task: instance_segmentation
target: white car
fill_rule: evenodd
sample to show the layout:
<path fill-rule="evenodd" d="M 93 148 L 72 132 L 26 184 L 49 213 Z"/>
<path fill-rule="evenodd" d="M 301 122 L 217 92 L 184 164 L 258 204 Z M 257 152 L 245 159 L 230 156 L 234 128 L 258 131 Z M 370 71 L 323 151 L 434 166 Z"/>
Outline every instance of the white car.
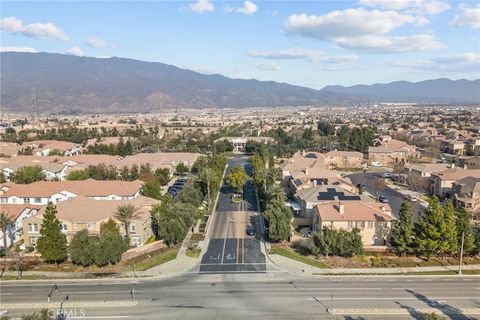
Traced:
<path fill-rule="evenodd" d="M 371 166 L 376 167 L 382 167 L 383 165 L 383 164 L 377 161 L 373 161 L 372 163 L 371 161 Z"/>
<path fill-rule="evenodd" d="M 418 200 L 416 196 L 410 194 L 408 197 L 410 201 L 414 202 L 418 202 L 416 201 Z"/>

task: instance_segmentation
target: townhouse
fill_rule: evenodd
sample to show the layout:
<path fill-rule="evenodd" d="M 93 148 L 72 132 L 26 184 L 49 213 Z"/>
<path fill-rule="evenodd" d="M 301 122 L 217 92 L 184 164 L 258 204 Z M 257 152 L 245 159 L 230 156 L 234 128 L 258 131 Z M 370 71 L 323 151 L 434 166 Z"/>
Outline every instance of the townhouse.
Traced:
<path fill-rule="evenodd" d="M 102 223 L 112 218 L 118 225 L 122 234 L 126 234 L 125 229 L 123 224 L 114 217 L 120 205 L 131 204 L 137 209 L 136 217 L 130 222 L 130 241 L 132 246 L 142 246 L 153 234 L 151 226 L 151 210 L 153 205 L 160 204 L 160 201 L 154 199 L 141 196 L 128 200 L 96 200 L 82 196 L 78 196 L 56 204 L 57 216 L 61 224 L 61 230 L 66 235 L 68 243 L 78 231 L 86 229 L 93 234 L 99 234 Z M 23 236 L 26 246 L 35 246 L 36 242 L 40 236 L 40 229 L 46 208 L 46 205 L 39 210 L 38 214 L 26 218 L 23 222 Z"/>
<path fill-rule="evenodd" d="M 23 224 L 24 220 L 36 214 L 40 210 L 41 206 L 28 204 L 2 204 L 0 207 L 0 211 L 6 214 L 13 222 L 7 226 L 6 234 L 7 240 L 7 247 L 9 247 L 14 243 L 22 239 L 23 233 Z M 4 235 L 2 230 L 0 230 L 0 247 L 3 247 L 4 244 L 3 239 Z"/>
<path fill-rule="evenodd" d="M 40 181 L 29 184 L 22 184 L 6 183 L 0 186 L 0 204 L 24 204 L 45 205 L 51 202 L 55 204 L 75 197 L 82 196 L 96 200 L 130 200 L 136 198 L 140 195 L 140 190 L 143 184 L 141 180 L 129 181 L 101 181 L 92 179 L 88 179 L 83 181 Z"/>
<path fill-rule="evenodd" d="M 393 221 L 390 205 L 381 203 L 358 201 L 340 201 L 317 204 L 314 209 L 313 226 L 313 231 L 320 231 L 324 227 L 339 229 L 350 231 L 354 228 L 359 230 L 363 245 L 367 247 L 374 246 L 381 246 L 388 245 Z"/>

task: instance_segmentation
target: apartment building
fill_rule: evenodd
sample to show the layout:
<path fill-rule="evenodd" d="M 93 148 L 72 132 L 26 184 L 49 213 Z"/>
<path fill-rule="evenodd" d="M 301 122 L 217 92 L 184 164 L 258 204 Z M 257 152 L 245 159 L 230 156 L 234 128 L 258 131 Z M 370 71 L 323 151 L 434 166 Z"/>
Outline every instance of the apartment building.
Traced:
<path fill-rule="evenodd" d="M 78 231 L 86 229 L 93 234 L 98 234 L 100 231 L 101 224 L 112 218 L 116 221 L 120 228 L 121 235 L 125 233 L 124 225 L 114 218 L 119 206 L 127 204 L 131 204 L 138 209 L 136 218 L 131 221 L 130 228 L 130 237 L 131 245 L 138 246 L 143 245 L 152 234 L 151 223 L 151 210 L 153 205 L 160 204 L 160 201 L 154 199 L 141 196 L 128 200 L 96 200 L 82 196 L 78 196 L 56 204 L 57 216 L 61 223 L 61 230 L 66 235 L 68 243 Z M 23 235 L 26 246 L 35 245 L 40 235 L 40 229 L 46 208 L 45 206 L 39 210 L 38 214 L 26 218 L 23 222 Z"/>

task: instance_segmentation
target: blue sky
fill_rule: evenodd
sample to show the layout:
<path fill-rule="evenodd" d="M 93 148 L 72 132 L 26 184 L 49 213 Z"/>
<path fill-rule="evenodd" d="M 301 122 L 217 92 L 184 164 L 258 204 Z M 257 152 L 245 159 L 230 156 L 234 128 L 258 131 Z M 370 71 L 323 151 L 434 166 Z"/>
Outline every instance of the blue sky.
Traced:
<path fill-rule="evenodd" d="M 167 63 L 205 73 L 217 73 L 236 78 L 252 78 L 296 84 L 316 88 L 331 84 L 352 85 L 404 80 L 415 81 L 442 77 L 475 79 L 480 78 L 480 1 L 408 0 L 308 1 L 219 1 L 198 0 L 194 1 L 163 1 L 137 2 L 115 1 L 104 2 L 82 1 L 30 2 L 1 1 L 1 51 L 44 51 L 96 57 L 114 56 Z"/>

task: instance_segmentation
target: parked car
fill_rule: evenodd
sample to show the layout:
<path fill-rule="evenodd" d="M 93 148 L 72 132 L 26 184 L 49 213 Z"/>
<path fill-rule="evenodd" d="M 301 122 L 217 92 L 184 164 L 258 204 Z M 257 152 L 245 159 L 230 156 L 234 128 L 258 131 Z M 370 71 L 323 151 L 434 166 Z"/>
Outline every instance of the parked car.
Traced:
<path fill-rule="evenodd" d="M 394 176 L 389 172 L 385 172 L 383 173 L 382 174 L 382 178 L 386 179 L 391 178 Z"/>
<path fill-rule="evenodd" d="M 377 161 L 372 161 L 371 164 L 371 166 L 376 167 L 382 167 L 383 165 L 383 164 Z"/>
<path fill-rule="evenodd" d="M 251 226 L 248 226 L 246 229 L 246 234 L 250 236 L 254 236 L 256 232 L 255 227 Z"/>
<path fill-rule="evenodd" d="M 384 196 L 379 196 L 379 201 L 383 203 L 388 203 L 389 202 L 387 198 Z"/>
<path fill-rule="evenodd" d="M 408 196 L 408 197 L 410 201 L 415 202 L 417 202 L 418 198 L 417 200 L 417 197 L 411 194 Z"/>

